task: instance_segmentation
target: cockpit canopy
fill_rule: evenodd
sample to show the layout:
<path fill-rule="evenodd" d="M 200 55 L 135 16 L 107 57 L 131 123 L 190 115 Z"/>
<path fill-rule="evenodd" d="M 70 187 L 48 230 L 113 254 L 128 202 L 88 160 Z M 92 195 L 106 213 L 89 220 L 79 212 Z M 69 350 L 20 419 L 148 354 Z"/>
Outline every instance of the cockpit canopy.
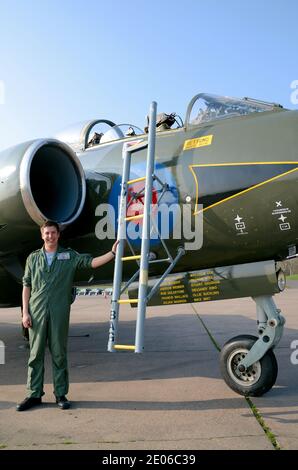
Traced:
<path fill-rule="evenodd" d="M 82 151 L 95 145 L 106 143 L 138 135 L 144 134 L 143 130 L 136 126 L 131 124 L 120 124 L 116 125 L 114 122 L 103 119 L 98 120 L 84 121 L 72 125 L 55 135 L 55 138 L 64 142 L 71 146 L 76 152 Z"/>
<path fill-rule="evenodd" d="M 188 106 L 185 120 L 186 126 L 190 126 L 199 125 L 211 121 L 256 113 L 271 111 L 277 108 L 282 108 L 282 106 L 278 104 L 261 101 L 245 97 L 246 98 L 240 99 L 220 96 L 202 93 L 200 93 L 192 99 Z"/>

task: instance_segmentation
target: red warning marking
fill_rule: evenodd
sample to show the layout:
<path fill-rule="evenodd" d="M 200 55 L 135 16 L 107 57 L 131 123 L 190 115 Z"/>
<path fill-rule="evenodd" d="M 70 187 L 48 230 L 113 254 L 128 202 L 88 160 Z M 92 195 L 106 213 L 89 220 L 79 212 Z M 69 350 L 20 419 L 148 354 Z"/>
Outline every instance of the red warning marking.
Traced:
<path fill-rule="evenodd" d="M 127 202 L 128 206 L 126 216 L 129 217 L 143 214 L 144 208 L 144 182 L 140 181 L 142 182 L 137 182 L 130 185 L 128 189 Z M 157 191 L 153 186 L 152 192 L 152 196 L 151 203 L 153 206 L 154 213 L 157 206 L 158 196 Z M 142 224 L 142 219 L 138 219 L 132 222 L 136 224 Z"/>

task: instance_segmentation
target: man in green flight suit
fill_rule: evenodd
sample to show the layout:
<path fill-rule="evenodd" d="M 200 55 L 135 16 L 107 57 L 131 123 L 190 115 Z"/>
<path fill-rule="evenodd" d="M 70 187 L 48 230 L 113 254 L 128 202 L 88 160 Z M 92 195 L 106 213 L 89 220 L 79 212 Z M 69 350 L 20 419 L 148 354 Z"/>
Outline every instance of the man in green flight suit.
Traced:
<path fill-rule="evenodd" d="M 23 281 L 23 316 L 22 320 L 24 328 L 29 328 L 30 356 L 28 362 L 28 379 L 27 383 L 28 397 L 16 406 L 17 411 L 23 411 L 41 404 L 41 398 L 44 393 L 43 389 L 44 371 L 44 355 L 47 341 L 52 358 L 54 393 L 56 397 L 56 402 L 60 409 L 69 409 L 70 403 L 66 397 L 69 386 L 67 358 L 67 345 L 72 286 L 75 270 L 83 268 L 97 268 L 114 259 L 118 242 L 114 243 L 111 251 L 94 259 L 90 255 L 80 254 L 70 248 L 64 249 L 58 245 L 60 233 L 59 226 L 56 222 L 46 221 L 41 228 L 41 236 L 45 245 L 40 249 L 30 254 L 27 259 Z"/>

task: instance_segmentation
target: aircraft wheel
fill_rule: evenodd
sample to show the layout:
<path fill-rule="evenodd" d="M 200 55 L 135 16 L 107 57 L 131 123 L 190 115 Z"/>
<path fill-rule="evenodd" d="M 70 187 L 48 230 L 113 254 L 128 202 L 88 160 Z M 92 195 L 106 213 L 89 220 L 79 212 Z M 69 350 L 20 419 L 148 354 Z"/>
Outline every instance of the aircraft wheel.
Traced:
<path fill-rule="evenodd" d="M 229 340 L 222 349 L 220 355 L 220 366 L 222 375 L 227 385 L 238 394 L 246 396 L 261 396 L 272 388 L 277 378 L 278 367 L 276 359 L 272 349 L 268 350 L 264 356 L 258 361 L 253 364 L 243 373 L 237 370 L 238 365 L 252 347 L 258 338 L 250 335 L 240 335 Z"/>

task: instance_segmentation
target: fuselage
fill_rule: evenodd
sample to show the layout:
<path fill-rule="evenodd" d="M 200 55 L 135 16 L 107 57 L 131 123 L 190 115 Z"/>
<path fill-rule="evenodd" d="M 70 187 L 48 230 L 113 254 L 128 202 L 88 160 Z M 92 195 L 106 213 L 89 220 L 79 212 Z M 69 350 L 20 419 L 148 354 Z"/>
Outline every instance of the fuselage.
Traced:
<path fill-rule="evenodd" d="M 189 250 L 176 268 L 187 270 L 272 259 L 279 260 L 285 258 L 297 243 L 298 229 L 296 218 L 298 199 L 298 160 L 297 156 L 298 138 L 298 113 L 294 111 L 275 110 L 275 111 L 236 117 L 200 125 L 157 133 L 156 142 L 156 174 L 172 186 L 169 205 L 177 201 L 180 206 L 187 205 L 191 205 L 191 223 L 195 232 L 195 218 L 203 217 L 203 244 L 198 250 Z M 100 244 L 104 252 L 110 240 L 98 241 L 94 233 L 94 229 L 100 218 L 95 216 L 98 205 L 104 203 L 116 203 L 111 199 L 112 185 L 119 185 L 122 168 L 122 144 L 132 139 L 123 139 L 115 142 L 100 145 L 77 154 L 84 168 L 92 174 L 105 175 L 106 183 L 90 176 L 87 184 L 100 197 L 92 199 L 94 217 L 92 230 L 89 234 L 89 247 L 93 246 L 95 251 Z M 132 165 L 132 177 L 136 178 L 145 175 L 146 149 L 135 155 Z M 181 239 L 174 239 L 175 224 L 181 223 L 178 216 L 172 225 L 168 245 L 173 252 L 186 241 L 181 230 Z M 152 249 L 162 257 L 162 246 L 156 242 Z M 147 140 L 145 135 L 137 138 Z M 77 244 L 74 238 L 71 243 Z M 78 248 L 82 247 L 79 240 Z"/>

